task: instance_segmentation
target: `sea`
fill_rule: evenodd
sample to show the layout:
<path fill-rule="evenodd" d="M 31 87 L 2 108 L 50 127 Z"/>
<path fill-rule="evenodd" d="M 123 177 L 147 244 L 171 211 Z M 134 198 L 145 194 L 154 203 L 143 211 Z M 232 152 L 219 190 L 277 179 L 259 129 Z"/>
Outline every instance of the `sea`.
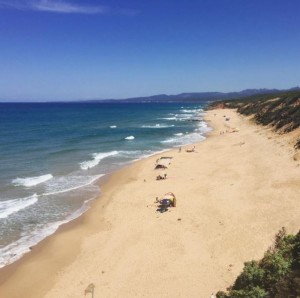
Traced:
<path fill-rule="evenodd" d="M 205 139 L 205 135 L 210 129 L 203 119 L 203 110 L 207 103 L 198 104 L 178 103 L 128 103 L 75 102 L 71 103 L 0 103 L 0 268 L 14 262 L 39 242 L 56 231 L 59 226 L 76 218 L 90 208 L 91 202 L 101 196 L 101 191 L 98 179 L 133 162 L 174 147 L 198 142 Z"/>

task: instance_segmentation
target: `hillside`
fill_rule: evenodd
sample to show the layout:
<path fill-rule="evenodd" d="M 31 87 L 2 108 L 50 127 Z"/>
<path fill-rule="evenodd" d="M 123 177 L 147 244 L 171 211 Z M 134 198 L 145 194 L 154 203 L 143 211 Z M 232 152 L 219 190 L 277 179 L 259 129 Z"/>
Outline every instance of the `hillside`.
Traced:
<path fill-rule="evenodd" d="M 191 92 L 174 95 L 161 94 L 157 95 L 150 96 L 129 98 L 123 99 L 94 99 L 89 101 L 96 102 L 111 102 L 134 103 L 142 102 L 145 103 L 151 102 L 153 103 L 184 102 L 188 102 L 192 103 L 221 100 L 236 99 L 247 96 L 262 94 L 283 93 L 288 91 L 297 90 L 300 92 L 300 87 L 295 87 L 287 90 L 269 89 L 247 89 L 242 91 L 236 92 Z"/>
<path fill-rule="evenodd" d="M 294 131 L 296 132 L 296 141 L 293 143 L 296 149 L 300 149 L 300 130 L 298 134 L 300 126 L 300 92 L 298 91 L 292 91 L 281 93 L 274 93 L 240 98 L 232 100 L 224 100 L 216 102 L 210 105 L 213 108 L 221 108 L 223 107 L 236 109 L 240 113 L 247 116 L 253 116 L 256 123 L 266 126 L 268 125 L 274 128 L 274 130 L 280 133 L 288 133 Z"/>

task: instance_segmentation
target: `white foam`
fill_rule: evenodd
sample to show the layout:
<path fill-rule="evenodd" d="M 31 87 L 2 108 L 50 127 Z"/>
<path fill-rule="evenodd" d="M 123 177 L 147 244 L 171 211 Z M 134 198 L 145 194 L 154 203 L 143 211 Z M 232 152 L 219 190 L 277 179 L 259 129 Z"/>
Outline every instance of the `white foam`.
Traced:
<path fill-rule="evenodd" d="M 198 133 L 192 133 L 174 138 L 170 138 L 163 141 L 160 143 L 164 143 L 178 145 L 185 145 L 195 143 L 204 140 L 205 138 L 204 136 Z"/>
<path fill-rule="evenodd" d="M 174 136 L 182 136 L 184 134 L 182 133 L 175 133 Z"/>
<path fill-rule="evenodd" d="M 179 139 L 173 138 L 169 138 L 163 141 L 160 142 L 162 143 L 174 143 Z"/>
<path fill-rule="evenodd" d="M 129 136 L 124 139 L 126 140 L 134 140 L 136 138 L 133 136 Z"/>
<path fill-rule="evenodd" d="M 179 119 L 185 119 L 190 118 L 194 116 L 194 114 L 188 113 L 183 113 L 181 114 L 176 114 L 176 118 Z"/>
<path fill-rule="evenodd" d="M 184 109 L 179 112 L 188 113 L 194 113 L 203 112 L 203 109 L 197 108 L 193 108 L 195 109 Z"/>
<path fill-rule="evenodd" d="M 170 149 L 165 149 L 158 151 L 148 150 L 124 151 L 120 151 L 120 155 L 123 156 L 128 157 L 135 158 L 135 159 L 131 161 L 137 161 L 148 157 L 168 151 Z"/>
<path fill-rule="evenodd" d="M 36 194 L 32 195 L 33 196 L 18 199 L 14 199 L 0 202 L 0 219 L 6 218 L 12 214 L 17 212 L 30 206 L 31 205 L 35 204 L 38 200 L 37 196 Z"/>
<path fill-rule="evenodd" d="M 130 151 L 121 151 L 118 153 L 122 156 L 127 157 L 135 157 L 144 156 L 146 154 L 150 154 L 154 152 L 151 150 L 132 150 Z"/>
<path fill-rule="evenodd" d="M 35 186 L 41 183 L 43 183 L 53 178 L 53 175 L 49 174 L 45 174 L 47 175 L 43 175 L 35 177 L 19 178 L 15 178 L 17 179 L 12 180 L 12 183 L 16 186 L 21 186 L 30 187 Z"/>
<path fill-rule="evenodd" d="M 199 122 L 198 126 L 203 127 L 207 127 L 207 123 L 203 121 L 202 121 L 200 122 Z"/>
<path fill-rule="evenodd" d="M 80 188 L 85 187 L 91 184 L 97 180 L 101 177 L 105 175 L 103 174 L 99 175 L 91 176 L 68 176 L 58 177 L 54 179 L 53 179 L 46 184 L 46 192 L 41 195 L 46 196 L 53 195 L 61 193 L 63 193 L 75 190 Z"/>
<path fill-rule="evenodd" d="M 112 156 L 118 154 L 118 151 L 112 151 L 110 152 L 99 153 L 95 153 L 91 156 L 93 156 L 93 159 L 88 161 L 83 161 L 85 162 L 80 163 L 80 166 L 82 170 L 87 170 L 96 166 L 100 163 L 101 160 L 107 157 Z"/>
<path fill-rule="evenodd" d="M 168 117 L 164 118 L 160 118 L 162 119 L 167 120 L 177 120 L 177 117 Z"/>
<path fill-rule="evenodd" d="M 184 121 L 188 119 L 193 117 L 195 115 L 193 114 L 181 113 L 183 114 L 177 114 L 173 117 L 160 118 L 160 119 L 172 121 Z"/>
<path fill-rule="evenodd" d="M 212 130 L 212 129 L 213 128 L 209 127 L 208 126 L 204 121 L 200 121 L 202 122 L 199 122 L 198 126 L 199 127 L 194 130 L 197 131 L 201 133 L 206 133 Z"/>
<path fill-rule="evenodd" d="M 165 128 L 174 127 L 175 125 L 160 124 L 156 124 L 154 125 L 142 125 L 142 128 L 155 128 L 153 129 Z"/>
<path fill-rule="evenodd" d="M 109 127 L 111 128 L 117 128 L 117 126 L 116 125 L 112 125 L 112 126 Z"/>
<path fill-rule="evenodd" d="M 21 238 L 14 242 L 0 249 L 0 268 L 12 263 L 19 259 L 26 253 L 30 251 L 30 247 L 35 245 L 45 238 L 49 236 L 55 232 L 60 226 L 75 219 L 89 209 L 89 203 L 92 199 L 85 201 L 81 207 L 73 213 L 68 216 L 65 220 L 50 223 L 42 228 L 39 228 L 34 231 L 32 231 L 27 234 L 23 234 Z"/>
<path fill-rule="evenodd" d="M 192 110 L 184 109 L 181 111 L 184 113 L 192 113 L 196 112 L 196 110 Z"/>

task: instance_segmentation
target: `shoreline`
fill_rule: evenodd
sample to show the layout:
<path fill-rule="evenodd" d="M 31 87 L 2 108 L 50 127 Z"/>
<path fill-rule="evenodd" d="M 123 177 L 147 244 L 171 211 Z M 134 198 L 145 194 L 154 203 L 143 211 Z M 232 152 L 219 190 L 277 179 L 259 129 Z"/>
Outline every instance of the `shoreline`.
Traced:
<path fill-rule="evenodd" d="M 2 287 L 20 268 L 25 270 L 33 264 L 41 262 L 44 255 L 49 253 L 52 247 L 56 245 L 56 241 L 65 241 L 60 239 L 70 233 L 75 233 L 75 230 L 80 230 L 83 225 L 88 225 L 87 221 L 90 216 L 94 216 L 89 213 L 96 213 L 93 209 L 95 204 L 99 205 L 101 200 L 102 208 L 107 207 L 110 203 L 110 199 L 108 194 L 111 187 L 115 187 L 115 182 L 110 180 L 118 180 L 120 176 L 122 177 L 126 175 L 127 170 L 138 167 L 138 164 L 150 158 L 155 159 L 160 155 L 175 151 L 180 147 L 184 148 L 190 146 L 200 144 L 207 139 L 204 140 L 197 143 L 186 144 L 181 146 L 176 146 L 172 148 L 163 150 L 145 157 L 133 161 L 129 164 L 125 165 L 113 172 L 106 174 L 102 177 L 100 177 L 97 183 L 100 188 L 100 193 L 98 197 L 91 202 L 89 209 L 74 219 L 59 226 L 57 230 L 52 234 L 48 236 L 32 247 L 30 251 L 22 255 L 20 258 L 4 267 L 0 268 L 0 293 Z M 78 245 L 82 241 L 78 239 L 78 241 L 74 241 L 74 246 L 77 250 L 69 250 L 63 257 L 64 260 L 57 266 L 51 270 L 54 274 L 59 270 L 67 266 L 75 259 L 79 251 Z M 42 290 L 37 292 L 37 298 L 51 288 L 52 283 L 48 276 L 53 277 L 49 270 L 43 279 L 44 285 Z M 205 138 L 209 137 L 212 131 L 204 133 Z M 101 195 L 105 192 L 105 196 Z"/>
<path fill-rule="evenodd" d="M 192 261 L 207 269 L 207 264 L 212 265 L 206 276 L 192 270 L 194 278 L 182 268 L 183 273 L 191 279 L 186 281 L 186 285 L 200 277 L 207 279 L 208 285 L 198 290 L 201 295 L 208 295 L 209 290 L 221 290 L 230 283 L 241 269 L 243 261 L 247 261 L 251 258 L 260 256 L 264 251 L 277 231 L 274 227 L 285 223 L 288 229 L 293 231 L 298 228 L 296 219 L 297 213 L 290 217 L 280 216 L 278 222 L 268 225 L 263 221 L 251 229 L 259 233 L 259 236 L 261 247 L 252 247 L 239 253 L 237 260 L 233 260 L 213 247 L 204 245 L 203 240 L 214 242 L 211 234 L 225 246 L 228 240 L 222 238 L 222 232 L 228 224 L 228 233 L 238 221 L 239 216 L 232 212 L 243 212 L 246 217 L 255 210 L 259 214 L 261 209 L 272 203 L 269 198 L 262 204 L 257 198 L 264 199 L 254 192 L 254 202 L 248 201 L 242 204 L 236 197 L 239 193 L 232 192 L 230 187 L 221 184 L 229 178 L 223 173 L 224 161 L 218 154 L 225 153 L 225 160 L 233 152 L 237 161 L 245 157 L 239 153 L 248 154 L 248 140 L 244 137 L 245 147 L 240 138 L 240 133 L 218 136 L 220 126 L 225 127 L 223 121 L 218 121 L 224 112 L 232 114 L 232 122 L 241 124 L 251 131 L 252 135 L 267 142 L 271 142 L 264 134 L 263 128 L 251 125 L 244 117 L 227 110 L 206 111 L 205 121 L 215 125 L 215 130 L 206 134 L 209 138 L 196 144 L 197 154 L 178 153 L 178 147 L 135 162 L 111 174 L 101 185 L 101 196 L 92 203 L 90 209 L 74 220 L 59 227 L 57 231 L 35 246 L 30 253 L 26 254 L 19 260 L 12 264 L 0 269 L 0 292 L 6 297 L 19 297 L 20 293 L 26 297 L 76 297 L 71 287 L 77 287 L 78 298 L 82 296 L 82 291 L 87 285 L 83 275 L 80 283 L 74 282 L 62 289 L 60 284 L 69 279 L 68 274 L 74 274 L 74 268 L 84 267 L 83 260 L 90 260 L 86 254 L 90 254 L 97 258 L 96 252 L 99 252 L 101 262 L 110 268 L 111 276 L 107 277 L 105 266 L 97 272 L 96 287 L 107 291 L 109 297 L 115 297 L 116 293 L 124 293 L 124 297 L 140 294 L 139 290 L 147 288 L 146 297 L 153 297 L 157 290 L 162 290 L 166 286 L 158 284 L 158 289 L 148 289 L 145 277 L 141 272 L 135 272 L 140 265 L 144 264 L 147 272 L 157 272 L 159 263 L 171 268 L 161 269 L 168 277 L 167 289 L 179 297 L 196 297 L 195 285 L 189 289 L 172 292 L 171 287 L 176 285 L 176 278 L 172 283 L 169 279 L 174 271 L 189 263 L 194 254 L 200 258 Z M 154 196 L 164 195 L 167 189 L 179 194 L 179 206 L 166 214 L 157 215 L 153 205 Z M 159 172 L 153 172 L 153 166 L 158 155 L 173 154 L 174 158 L 168 172 L 168 180 L 160 182 L 150 180 Z M 238 184 L 243 195 L 245 184 L 234 171 L 244 174 L 249 180 L 253 178 L 246 173 L 253 170 L 250 163 L 245 169 L 226 163 L 230 178 L 233 182 Z M 106 283 L 113 285 L 122 278 L 121 273 L 134 276 L 141 281 L 139 289 L 132 288 L 132 283 L 118 285 L 116 289 L 106 289 L 99 279 L 103 274 L 107 279 Z M 159 233 L 161 228 L 156 222 L 161 220 L 169 228 L 165 233 L 168 243 L 158 241 L 155 232 Z M 170 257 L 175 264 L 171 266 L 163 260 L 158 253 L 165 253 L 171 242 L 175 248 Z M 288 181 L 292 186 L 290 208 L 298 206 L 294 197 L 297 190 L 297 181 Z M 211 186 L 207 184 L 196 187 L 193 181 L 200 175 L 205 182 L 205 174 L 209 176 Z M 227 206 L 228 202 L 222 198 L 215 202 L 215 190 L 223 190 L 223 195 L 229 200 L 232 210 Z M 135 264 L 133 273 L 125 266 L 119 268 L 115 254 L 121 259 L 120 263 L 124 265 L 131 261 Z M 259 153 L 255 152 L 264 167 L 273 167 Z M 278 159 L 287 158 L 281 146 L 275 150 L 276 155 L 281 154 Z M 192 200 L 188 203 L 183 202 L 181 197 L 202 198 L 199 203 Z M 249 239 L 249 232 L 242 236 L 240 249 Z M 103 251 L 97 250 L 90 244 L 94 241 L 103 246 Z M 133 251 L 145 256 L 145 259 L 137 259 L 131 255 Z M 178 247 L 172 241 L 171 236 L 182 242 L 183 247 Z M 106 259 L 108 246 L 113 254 L 110 261 Z M 151 258 L 152 252 L 157 258 L 149 265 L 146 257 Z M 274 178 L 266 193 L 274 191 Z M 142 235 L 147 239 L 139 243 L 136 235 Z M 147 277 L 150 284 L 157 284 L 157 279 Z M 229 262 L 236 264 L 231 271 L 227 271 Z M 228 156 L 227 144 L 222 138 L 226 138 L 231 146 Z M 205 169 L 207 173 L 201 173 L 201 166 L 210 163 Z M 210 277 L 216 269 L 222 271 L 213 278 Z M 201 160 L 193 169 L 194 158 Z M 300 173 L 296 166 L 290 174 Z M 267 213 L 269 219 L 275 216 L 265 210 L 263 214 Z M 155 251 L 147 252 L 147 245 L 151 246 Z M 237 236 L 245 227 L 240 230 L 235 230 L 233 234 Z M 286 186 L 276 181 L 278 189 Z M 190 208 L 199 210 L 200 218 Z M 122 231 L 126 239 L 116 239 L 116 234 L 123 238 Z M 262 134 L 253 135 L 254 130 L 259 130 Z M 127 193 L 126 202 L 119 201 Z M 215 175 L 224 180 L 215 182 Z M 180 218 L 181 228 L 175 226 Z M 95 268 L 91 268 L 89 272 L 92 277 Z M 286 213 L 293 212 L 285 205 Z M 291 161 L 287 168 L 289 169 L 295 164 Z M 205 200 L 206 195 L 211 199 L 211 203 Z M 274 209 L 279 210 L 277 199 Z M 127 198 L 129 193 L 132 197 L 132 202 Z M 205 158 L 201 156 L 202 151 L 206 152 Z M 145 215 L 149 217 L 149 222 L 144 220 Z M 172 231 L 170 240 L 167 231 Z M 145 176 L 148 183 L 142 182 Z M 87 262 L 87 268 L 93 266 Z M 123 227 L 127 222 L 130 227 Z M 143 196 L 145 201 L 138 199 Z M 228 219 L 227 214 L 234 218 Z M 232 194 L 234 202 L 230 201 Z M 123 252 L 118 251 L 122 246 Z M 219 116 L 212 116 L 216 112 Z M 215 170 L 212 163 L 216 163 Z M 194 236 L 188 235 L 192 231 Z M 182 256 L 183 251 L 188 251 Z M 218 253 L 223 256 L 218 258 Z M 181 227 L 190 228 L 186 230 Z M 181 262 L 177 263 L 179 257 Z"/>
<path fill-rule="evenodd" d="M 43 242 L 49 238 L 56 235 L 60 230 L 64 231 L 67 227 L 67 225 L 76 224 L 76 220 L 77 221 L 92 208 L 92 206 L 96 201 L 101 200 L 101 196 L 103 187 L 109 180 L 115 174 L 130 167 L 136 163 L 140 162 L 148 158 L 154 157 L 168 152 L 174 150 L 179 147 L 191 146 L 195 143 L 187 144 L 180 146 L 176 146 L 172 148 L 168 149 L 164 149 L 148 156 L 141 157 L 121 166 L 117 169 L 102 176 L 98 178 L 96 184 L 100 189 L 99 195 L 94 199 L 88 199 L 92 201 L 87 209 L 82 213 L 78 216 L 60 225 L 55 232 L 47 236 L 37 243 L 31 246 L 29 251 L 24 253 L 17 259 L 11 263 L 9 263 L 3 267 L 0 268 L 0 286 L 3 281 L 8 278 L 2 278 L 1 273 L 6 271 L 10 272 L 16 270 L 12 268 L 18 265 L 14 265 L 20 262 L 27 254 L 31 254 L 33 250 L 37 248 L 42 249 L 38 246 L 44 246 Z M 206 136 L 209 132 L 204 133 Z M 12 267 L 8 271 L 8 267 Z"/>
<path fill-rule="evenodd" d="M 99 174 L 100 176 L 95 184 L 95 185 L 99 186 L 100 191 L 98 195 L 94 198 L 86 200 L 92 202 L 84 211 L 77 216 L 72 216 L 85 205 L 83 203 L 82 207 L 75 211 L 74 213 L 70 214 L 70 220 L 60 224 L 56 230 L 51 234 L 42 239 L 36 243 L 30 246 L 27 251 L 20 255 L 16 260 L 6 264 L 4 267 L 0 267 L 0 286 L 3 280 L 1 272 L 6 270 L 9 267 L 14 267 L 13 265 L 19 262 L 22 258 L 28 254 L 31 254 L 33 249 L 38 247 L 42 242 L 56 234 L 63 227 L 74 222 L 79 218 L 83 216 L 92 206 L 94 202 L 101 199 L 102 189 L 103 186 L 115 173 L 132 166 L 134 164 L 143 160 L 163 154 L 176 149 L 180 147 L 190 146 L 195 143 L 189 143 L 182 145 L 176 145 L 173 147 L 166 149 L 162 149 L 148 155 L 143 155 L 129 162 L 127 162 L 110 172 L 103 174 Z M 204 137 L 204 139 L 199 141 L 195 144 L 199 143 L 205 140 L 207 135 L 211 132 L 210 127 L 207 126 L 207 131 L 203 131 L 198 134 Z M 201 122 L 204 121 L 204 118 L 201 118 Z M 201 113 L 203 116 L 204 110 L 200 109 L 203 111 Z M 13 269 L 7 270 L 12 271 Z"/>
<path fill-rule="evenodd" d="M 35 258 L 41 259 L 50 251 L 51 247 L 55 245 L 57 236 L 60 243 L 61 238 L 70 233 L 74 233 L 76 229 L 80 230 L 83 225 L 88 225 L 87 221 L 90 216 L 93 216 L 89 213 L 96 213 L 93 209 L 95 204 L 102 204 L 102 208 L 105 208 L 110 203 L 110 199 L 108 195 L 102 196 L 103 191 L 104 192 L 108 193 L 111 186 L 111 179 L 117 179 L 124 174 L 126 174 L 127 169 L 135 166 L 146 159 L 152 158 L 176 149 L 167 149 L 151 155 L 151 156 L 136 160 L 129 164 L 124 166 L 113 172 L 106 174 L 102 177 L 99 178 L 98 184 L 101 190 L 99 196 L 93 200 L 88 210 L 72 220 L 59 226 L 57 230 L 52 234 L 48 236 L 32 247 L 30 251 L 24 254 L 16 261 L 7 265 L 7 266 L 0 268 L 0 292 L 3 284 L 17 272 L 20 268 L 25 267 L 25 271 L 28 264 L 35 263 Z M 75 251 L 69 250 L 67 254 L 64 255 L 64 264 L 60 264 L 54 268 L 55 272 L 71 263 L 75 258 L 79 250 L 77 246 L 82 241 L 78 239 L 73 247 L 77 248 Z M 51 283 L 48 278 L 48 284 L 52 284 Z M 44 289 L 49 288 L 49 286 L 45 286 Z M 47 277 L 48 276 L 49 272 L 47 272 Z M 184 146 L 190 146 L 189 144 Z M 37 260 L 38 263 L 40 260 Z"/>

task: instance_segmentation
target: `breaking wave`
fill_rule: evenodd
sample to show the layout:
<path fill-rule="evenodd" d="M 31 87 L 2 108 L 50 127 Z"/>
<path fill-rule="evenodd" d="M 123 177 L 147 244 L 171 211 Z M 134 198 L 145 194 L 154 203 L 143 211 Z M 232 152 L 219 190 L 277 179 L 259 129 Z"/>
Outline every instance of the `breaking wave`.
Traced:
<path fill-rule="evenodd" d="M 12 263 L 21 258 L 23 255 L 31 250 L 30 248 L 38 243 L 42 240 L 54 233 L 60 226 L 71 221 L 75 219 L 88 210 L 90 205 L 89 203 L 92 199 L 86 200 L 80 208 L 71 214 L 64 220 L 59 221 L 48 224 L 42 228 L 38 228 L 34 231 L 24 234 L 21 238 L 14 242 L 0 249 L 0 268 Z"/>
<path fill-rule="evenodd" d="M 21 178 L 17 178 L 13 180 L 12 179 L 12 183 L 16 186 L 20 186 L 31 187 L 47 181 L 53 178 L 54 177 L 50 174 L 48 174 L 44 175 L 35 177 Z"/>
<path fill-rule="evenodd" d="M 80 163 L 80 166 L 82 170 L 87 170 L 96 166 L 100 163 L 101 160 L 107 157 L 112 156 L 118 154 L 118 151 L 110 151 L 112 152 L 100 153 L 95 153 L 91 156 L 93 156 L 93 159 L 88 161 L 83 161 L 85 162 Z"/>
<path fill-rule="evenodd" d="M 33 195 L 25 198 L 15 199 L 5 201 L 1 201 L 0 204 L 0 219 L 6 218 L 12 214 L 17 212 L 34 204 L 38 201 L 38 198 L 36 194 Z"/>
<path fill-rule="evenodd" d="M 65 176 L 56 178 L 52 180 L 47 183 L 46 188 L 46 192 L 41 195 L 45 196 L 54 195 L 71 191 L 88 186 L 100 178 L 101 177 L 105 175 L 103 174 L 99 174 L 101 175 L 89 176 Z"/>
<path fill-rule="evenodd" d="M 192 133 L 190 134 L 183 135 L 176 137 L 178 138 L 169 138 L 163 141 L 162 142 L 162 143 L 178 145 L 184 145 L 198 142 L 204 140 L 205 138 L 204 136 L 198 133 Z"/>
<path fill-rule="evenodd" d="M 142 125 L 142 128 L 155 128 L 153 129 L 165 128 L 174 127 L 175 125 L 157 124 L 153 125 Z"/>

